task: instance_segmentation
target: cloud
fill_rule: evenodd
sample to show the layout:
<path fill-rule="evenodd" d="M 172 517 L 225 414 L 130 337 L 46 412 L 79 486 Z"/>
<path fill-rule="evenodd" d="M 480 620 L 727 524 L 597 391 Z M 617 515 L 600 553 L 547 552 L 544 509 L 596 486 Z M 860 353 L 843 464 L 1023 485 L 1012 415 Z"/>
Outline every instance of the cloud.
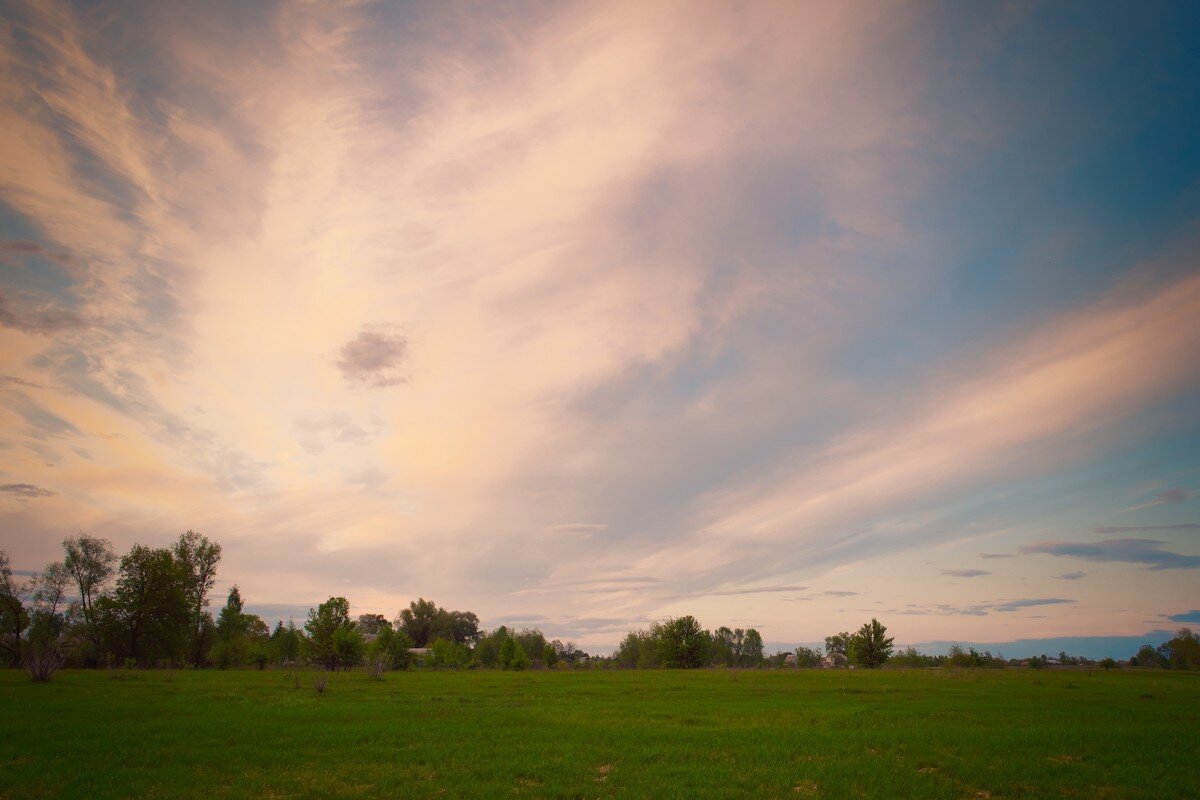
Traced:
<path fill-rule="evenodd" d="M 844 597 L 855 596 L 859 594 L 858 592 L 841 590 L 831 590 L 821 593 L 826 596 L 839 597 Z"/>
<path fill-rule="evenodd" d="M 1133 506 L 1122 511 L 1134 511 L 1153 507 L 1164 504 L 1175 504 L 1184 502 L 1196 494 L 1194 491 L 1184 487 L 1175 487 L 1161 493 L 1148 502 Z"/>
<path fill-rule="evenodd" d="M 1190 611 L 1167 616 L 1166 618 L 1173 622 L 1179 622 L 1200 623 L 1200 610 L 1192 610 Z"/>
<path fill-rule="evenodd" d="M 943 569 L 941 574 L 945 575 L 964 578 L 969 578 L 989 575 L 992 574 L 988 571 L 976 569 Z"/>
<path fill-rule="evenodd" d="M 912 616 L 933 615 L 972 616 L 983 617 L 993 612 L 1002 613 L 1012 613 L 1026 608 L 1051 605 L 1074 603 L 1074 600 L 1058 598 L 1033 598 L 1029 599 L 999 600 L 962 605 L 951 603 L 943 603 L 925 604 L 911 603 L 900 609 L 891 609 L 890 613 Z"/>
<path fill-rule="evenodd" d="M 1194 496 L 1195 492 L 1189 489 L 1182 487 L 1176 487 L 1163 492 L 1155 498 L 1158 502 L 1165 503 L 1181 503 Z"/>
<path fill-rule="evenodd" d="M 734 589 L 703 592 L 702 594 L 713 596 L 728 596 L 752 594 L 794 592 L 805 591 L 809 587 L 802 585 L 776 585 L 774 586 L 769 586 L 740 589 Z"/>
<path fill-rule="evenodd" d="M 1164 541 L 1146 539 L 1112 539 L 1093 543 L 1077 542 L 1045 542 L 1022 547 L 1021 552 L 1029 554 L 1041 553 L 1056 556 L 1077 558 L 1095 562 L 1122 562 L 1147 564 L 1151 570 L 1182 569 L 1200 568 L 1200 556 L 1191 556 L 1163 550 Z"/>
<path fill-rule="evenodd" d="M 1200 524 L 1185 523 L 1180 524 L 1157 526 L 1112 526 L 1098 527 L 1093 530 L 1097 534 L 1106 534 L 1132 532 L 1163 531 L 1200 530 Z"/>
<path fill-rule="evenodd" d="M 1052 598 L 1041 598 L 1037 599 L 1028 599 L 1008 601 L 1003 601 L 992 606 L 992 609 L 998 612 L 1013 612 L 1024 608 L 1040 606 L 1074 603 L 1075 601 L 1070 599 Z"/>
<path fill-rule="evenodd" d="M 10 483 L 0 485 L 0 493 L 3 493 L 22 498 L 38 498 L 54 496 L 55 492 L 31 484 L 23 483 Z"/>
<path fill-rule="evenodd" d="M 1059 579 L 1072 581 L 1081 579 L 1087 576 L 1087 572 L 1077 571 L 1071 572 L 1056 576 L 1055 577 Z"/>
<path fill-rule="evenodd" d="M 5 260 L 5 254 L 11 254 L 20 259 L 29 256 L 39 256 L 65 267 L 73 267 L 77 265 L 78 259 L 70 253 L 46 248 L 38 242 L 29 240 L 0 239 L 0 260 Z"/>
<path fill-rule="evenodd" d="M 364 384 L 371 387 L 387 387 L 408 381 L 403 371 L 407 361 L 409 344 L 405 337 L 389 326 L 367 325 L 355 337 L 342 346 L 337 366 L 347 380 Z"/>
<path fill-rule="evenodd" d="M 15 304 L 0 291 L 0 326 L 11 328 L 24 332 L 42 335 L 52 335 L 68 329 L 85 328 L 87 324 L 81 316 L 72 311 L 45 305 L 30 308 L 27 304 Z"/>
<path fill-rule="evenodd" d="M 981 553 L 980 557 L 984 559 L 1000 559 L 1011 558 L 1015 557 L 1011 554 L 1001 553 Z"/>

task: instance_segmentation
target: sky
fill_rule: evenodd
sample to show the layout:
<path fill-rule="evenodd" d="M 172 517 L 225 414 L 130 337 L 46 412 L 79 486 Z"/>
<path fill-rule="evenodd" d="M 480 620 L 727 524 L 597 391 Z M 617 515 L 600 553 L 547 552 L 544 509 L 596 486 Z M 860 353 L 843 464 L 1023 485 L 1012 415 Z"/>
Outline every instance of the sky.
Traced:
<path fill-rule="evenodd" d="M 690 613 L 707 626 L 754 627 L 781 649 L 880 619 L 899 643 L 990 642 L 1010 653 L 1111 648 L 1115 656 L 1200 618 L 1200 58 L 1200 9 L 1194 3 L 522 2 L 2 2 L 0 8 L 0 545 L 18 569 L 40 570 L 75 532 L 160 547 L 192 528 L 223 545 L 215 602 L 237 583 L 250 611 L 286 620 L 337 594 L 357 613 L 394 614 L 418 596 L 479 615 L 484 626 L 530 626 L 606 653 L 631 629 Z"/>

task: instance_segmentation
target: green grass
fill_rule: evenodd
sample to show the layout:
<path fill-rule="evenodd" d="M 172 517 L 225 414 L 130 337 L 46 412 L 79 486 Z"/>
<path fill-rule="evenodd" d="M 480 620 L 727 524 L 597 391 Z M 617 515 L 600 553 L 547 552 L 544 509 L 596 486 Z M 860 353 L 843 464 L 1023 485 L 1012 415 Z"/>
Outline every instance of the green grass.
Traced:
<path fill-rule="evenodd" d="M 970 798 L 977 797 L 1200 798 L 1200 675 L 1167 672 L 1055 670 L 935 671 L 478 672 L 391 672 L 379 683 L 358 672 L 330 677 L 328 691 L 318 696 L 306 671 L 296 689 L 288 672 L 231 671 L 118 673 L 75 671 L 59 673 L 50 684 L 34 684 L 15 670 L 0 671 L 0 798 L 156 798 L 513 797 L 543 798 L 842 797 Z"/>

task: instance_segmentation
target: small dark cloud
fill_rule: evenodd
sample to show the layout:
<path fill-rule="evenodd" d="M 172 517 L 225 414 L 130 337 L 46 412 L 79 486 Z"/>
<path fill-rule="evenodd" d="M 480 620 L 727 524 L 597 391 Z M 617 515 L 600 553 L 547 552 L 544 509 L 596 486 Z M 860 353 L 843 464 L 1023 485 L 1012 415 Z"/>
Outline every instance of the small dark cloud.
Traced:
<path fill-rule="evenodd" d="M 347 380 L 363 384 L 374 388 L 390 386 L 406 382 L 407 378 L 403 371 L 408 355 L 408 341 L 401 333 L 390 326 L 367 325 L 363 327 L 355 337 L 342 346 L 337 365 Z"/>
<path fill-rule="evenodd" d="M 823 592 L 823 595 L 827 596 L 840 597 L 856 596 L 859 592 L 839 590 L 831 590 Z"/>
<path fill-rule="evenodd" d="M 1120 526 L 1098 527 L 1093 530 L 1097 534 L 1106 534 L 1134 532 L 1172 531 L 1195 530 L 1200 530 L 1200 524 L 1188 523 L 1180 524 L 1158 526 Z"/>
<path fill-rule="evenodd" d="M 30 255 L 40 253 L 43 249 L 39 243 L 29 240 L 0 240 L 0 252 Z"/>
<path fill-rule="evenodd" d="M 1064 580 L 1078 580 L 1087 576 L 1087 572 L 1075 571 L 1056 576 L 1056 578 Z"/>
<path fill-rule="evenodd" d="M 1193 496 L 1194 492 L 1184 487 L 1176 487 L 1163 492 L 1154 499 L 1162 503 L 1181 503 Z"/>
<path fill-rule="evenodd" d="M 943 569 L 941 574 L 955 577 L 968 578 L 990 575 L 991 573 L 988 571 L 976 569 Z"/>
<path fill-rule="evenodd" d="M 1008 601 L 1002 602 L 993 606 L 992 610 L 999 612 L 1011 612 L 1030 607 L 1073 603 L 1075 601 L 1070 599 L 1052 598 L 1040 598 L 1038 599 L 1027 599 Z"/>
<path fill-rule="evenodd" d="M 54 496 L 55 492 L 31 484 L 23 483 L 11 483 L 0 485 L 0 493 L 22 498 L 40 498 Z"/>
<path fill-rule="evenodd" d="M 980 556 L 984 559 L 1001 559 L 1012 558 L 1015 556 L 1012 554 L 1000 553 L 981 553 Z"/>
<path fill-rule="evenodd" d="M 47 306 L 33 308 L 11 302 L 4 294 L 0 292 L 0 326 L 6 327 L 29 333 L 45 335 L 57 333 L 64 330 L 85 327 L 86 323 L 83 318 L 71 311 Z"/>
<path fill-rule="evenodd" d="M 1093 543 L 1075 542 L 1048 542 L 1021 547 L 1023 553 L 1037 553 L 1081 559 L 1094 562 L 1119 562 L 1147 564 L 1151 570 L 1200 568 L 1200 556 L 1191 556 L 1163 550 L 1164 541 L 1145 539 L 1111 539 Z"/>
<path fill-rule="evenodd" d="M 1177 622 L 1200 623 L 1200 610 L 1192 610 L 1190 611 L 1167 616 L 1167 619 L 1173 622 Z"/>
<path fill-rule="evenodd" d="M 64 266 L 71 266 L 77 264 L 77 259 L 72 255 L 68 253 L 49 249 L 38 242 L 30 240 L 16 240 L 0 239 L 0 257 L 7 254 L 11 254 L 23 259 L 30 256 L 39 256 Z"/>
<path fill-rule="evenodd" d="M 39 384 L 27 380 L 17 376 L 5 375 L 2 379 L 7 383 L 30 388 L 47 388 Z"/>

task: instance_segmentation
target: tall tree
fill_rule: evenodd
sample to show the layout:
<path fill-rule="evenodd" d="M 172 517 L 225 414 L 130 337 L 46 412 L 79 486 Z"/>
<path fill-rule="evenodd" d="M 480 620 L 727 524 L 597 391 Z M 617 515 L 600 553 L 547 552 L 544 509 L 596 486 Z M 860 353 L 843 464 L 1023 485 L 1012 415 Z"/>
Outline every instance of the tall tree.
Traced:
<path fill-rule="evenodd" d="M 13 575 L 8 554 L 0 550 L 0 647 L 13 667 L 19 667 L 21 663 L 21 635 L 29 623 L 30 619 L 26 604 L 34 592 L 36 585 L 36 576 L 25 580 L 17 580 Z"/>
<path fill-rule="evenodd" d="M 658 659 L 662 666 L 670 668 L 701 668 L 708 660 L 712 643 L 711 634 L 704 630 L 693 616 L 689 615 L 670 619 L 656 625 Z"/>
<path fill-rule="evenodd" d="M 163 658 L 177 661 L 184 653 L 188 623 L 187 577 L 184 569 L 168 548 L 151 548 L 135 544 L 128 554 L 121 559 L 119 575 L 112 597 L 111 607 L 117 626 L 123 633 L 128 654 L 142 662 Z"/>
<path fill-rule="evenodd" d="M 218 614 L 215 629 L 216 644 L 213 649 L 213 655 L 218 665 L 223 669 L 228 667 L 245 663 L 248 653 L 248 638 L 250 621 L 243 612 L 244 605 L 239 588 L 236 584 L 231 587 L 227 597 L 227 601 Z"/>
<path fill-rule="evenodd" d="M 851 636 L 848 646 L 848 656 L 857 664 L 871 668 L 880 666 L 888 660 L 893 648 L 893 639 L 886 636 L 886 627 L 873 618 L 870 622 L 865 624 Z"/>
<path fill-rule="evenodd" d="M 209 645 L 209 634 L 212 629 L 212 621 L 207 611 L 208 595 L 215 583 L 216 569 L 222 554 L 221 547 L 196 531 L 189 529 L 181 535 L 173 547 L 175 557 L 183 567 L 187 575 L 186 598 L 188 604 L 190 649 L 192 664 L 201 665 Z"/>
<path fill-rule="evenodd" d="M 837 654 L 846 656 L 851 636 L 848 632 L 842 632 L 825 638 L 825 647 L 826 655 L 831 657 Z"/>
<path fill-rule="evenodd" d="M 457 644 L 472 643 L 477 642 L 482 636 L 477 615 L 472 612 L 449 611 L 424 598 L 411 602 L 409 608 L 400 611 L 394 627 L 404 630 L 418 647 L 427 647 L 438 637 Z"/>
<path fill-rule="evenodd" d="M 414 643 L 414 647 L 426 647 L 433 639 L 440 609 L 436 604 L 423 598 L 410 602 L 409 608 L 400 610 L 396 627 L 404 630 Z"/>
<path fill-rule="evenodd" d="M 343 597 L 332 597 L 314 609 L 310 609 L 305 627 L 308 634 L 306 647 L 309 660 L 330 669 L 337 669 L 339 650 L 345 649 L 346 641 L 345 634 L 338 635 L 339 630 L 354 630 L 354 624 L 349 615 L 349 602 Z"/>
<path fill-rule="evenodd" d="M 48 565 L 37 579 L 36 588 L 32 596 L 33 609 L 27 638 L 45 644 L 54 644 L 65 628 L 65 618 L 66 592 L 71 583 L 71 578 L 63 563 L 55 562 Z"/>
<path fill-rule="evenodd" d="M 95 606 L 96 600 L 104 594 L 107 585 L 113 574 L 117 558 L 109 540 L 89 536 L 82 532 L 76 536 L 63 541 L 65 555 L 63 565 L 71 577 L 78 592 L 78 600 L 85 629 L 85 634 L 97 649 L 100 644 L 100 633 Z"/>
<path fill-rule="evenodd" d="M 750 628 L 745 631 L 739 658 L 742 666 L 752 667 L 760 665 L 764 657 L 764 643 L 761 635 L 755 628 Z"/>

